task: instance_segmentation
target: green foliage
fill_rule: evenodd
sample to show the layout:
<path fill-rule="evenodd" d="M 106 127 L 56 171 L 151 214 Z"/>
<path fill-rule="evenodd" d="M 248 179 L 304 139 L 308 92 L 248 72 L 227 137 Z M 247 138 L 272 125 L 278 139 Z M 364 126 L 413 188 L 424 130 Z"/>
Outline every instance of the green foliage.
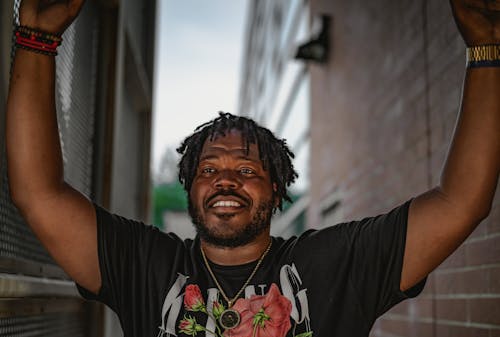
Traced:
<path fill-rule="evenodd" d="M 174 183 L 162 184 L 154 186 L 153 191 L 153 207 L 154 217 L 153 222 L 157 227 L 162 228 L 162 214 L 166 211 L 176 211 L 178 212 L 187 211 L 188 204 L 187 201 L 187 195 L 182 185 L 178 182 L 172 182 Z"/>
<path fill-rule="evenodd" d="M 294 233 L 295 235 L 299 235 L 304 232 L 306 224 L 305 225 L 306 220 L 306 216 L 305 212 L 301 212 L 292 222 L 290 226 L 294 228 Z M 292 200 L 294 202 L 300 199 L 303 195 L 301 194 L 289 193 L 290 197 Z M 283 211 L 281 212 L 285 213 L 289 208 L 293 206 L 293 203 L 292 203 L 285 201 L 283 204 Z"/>
<path fill-rule="evenodd" d="M 295 336 L 296 337 L 309 337 L 313 335 L 313 332 L 311 331 L 307 331 L 309 332 L 305 332 Z"/>
<path fill-rule="evenodd" d="M 292 201 L 293 202 L 294 202 L 301 198 L 302 196 L 302 194 L 296 194 L 292 192 L 288 192 L 290 197 Z M 293 203 L 287 201 L 284 201 L 283 204 L 283 209 L 282 211 L 283 213 L 293 205 Z"/>

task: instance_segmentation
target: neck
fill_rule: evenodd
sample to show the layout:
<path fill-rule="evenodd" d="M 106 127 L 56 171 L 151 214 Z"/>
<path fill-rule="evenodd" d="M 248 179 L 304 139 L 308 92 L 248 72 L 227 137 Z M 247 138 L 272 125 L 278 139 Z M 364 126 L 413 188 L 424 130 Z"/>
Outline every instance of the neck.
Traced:
<path fill-rule="evenodd" d="M 259 259 L 267 248 L 271 239 L 269 232 L 265 232 L 260 235 L 253 241 L 245 245 L 236 247 L 225 247 L 215 246 L 205 242 L 204 240 L 201 240 L 201 246 L 207 258 L 213 263 L 221 265 L 239 265 L 255 261 Z"/>

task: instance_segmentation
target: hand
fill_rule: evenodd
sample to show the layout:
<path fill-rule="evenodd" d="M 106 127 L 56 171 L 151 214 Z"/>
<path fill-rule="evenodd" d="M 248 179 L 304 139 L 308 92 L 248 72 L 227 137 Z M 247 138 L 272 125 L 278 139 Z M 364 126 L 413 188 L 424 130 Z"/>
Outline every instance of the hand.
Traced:
<path fill-rule="evenodd" d="M 500 44 L 500 0 L 450 0 L 454 17 L 460 32 L 467 46 L 474 46 L 488 44 Z"/>
<path fill-rule="evenodd" d="M 78 14 L 85 0 L 23 0 L 21 4 L 19 12 L 20 20 L 20 24 L 32 28 L 40 29 L 46 32 L 57 34 L 62 34 L 67 27 L 71 24 Z"/>

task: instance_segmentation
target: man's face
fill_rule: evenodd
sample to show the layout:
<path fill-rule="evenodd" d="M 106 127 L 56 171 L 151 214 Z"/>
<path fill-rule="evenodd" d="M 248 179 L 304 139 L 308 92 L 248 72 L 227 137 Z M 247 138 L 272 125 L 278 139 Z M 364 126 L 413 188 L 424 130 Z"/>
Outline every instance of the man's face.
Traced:
<path fill-rule="evenodd" d="M 269 229 L 273 206 L 275 206 L 272 183 L 268 171 L 264 170 L 256 144 L 250 144 L 248 155 L 240 131 L 232 130 L 224 136 L 219 136 L 212 141 L 207 140 L 202 149 L 197 170 L 190 191 L 189 212 L 200 236 L 204 241 L 218 246 L 235 247 L 249 243 Z"/>

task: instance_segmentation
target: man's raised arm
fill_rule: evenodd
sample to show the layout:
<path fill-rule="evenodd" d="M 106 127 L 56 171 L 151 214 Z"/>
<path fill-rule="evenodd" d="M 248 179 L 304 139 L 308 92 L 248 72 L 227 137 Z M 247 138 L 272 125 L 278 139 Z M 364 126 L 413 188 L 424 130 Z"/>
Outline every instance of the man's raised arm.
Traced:
<path fill-rule="evenodd" d="M 410 206 L 406 246 L 400 287 L 403 291 L 414 285 L 435 268 L 459 246 L 474 229 L 489 213 L 497 184 L 500 168 L 500 60 L 489 62 L 481 61 L 470 64 L 466 70 L 460 114 L 439 186 L 415 199 Z M 497 57 L 500 47 L 500 1 L 466 0 L 452 0 L 451 4 L 457 25 L 468 47 L 476 46 L 497 45 L 490 47 L 481 47 L 494 57 L 495 49 Z"/>
<path fill-rule="evenodd" d="M 6 137 L 9 184 L 13 201 L 40 240 L 61 267 L 79 284 L 94 292 L 99 290 L 101 282 L 98 264 L 97 249 L 95 212 L 90 201 L 64 182 L 62 160 L 55 106 L 55 57 L 18 48 L 15 56 L 7 104 Z M 20 8 L 20 25 L 53 34 L 62 33 L 77 15 L 84 0 L 52 1 L 24 0 Z M 24 43 L 29 47 L 31 42 L 25 39 Z"/>

